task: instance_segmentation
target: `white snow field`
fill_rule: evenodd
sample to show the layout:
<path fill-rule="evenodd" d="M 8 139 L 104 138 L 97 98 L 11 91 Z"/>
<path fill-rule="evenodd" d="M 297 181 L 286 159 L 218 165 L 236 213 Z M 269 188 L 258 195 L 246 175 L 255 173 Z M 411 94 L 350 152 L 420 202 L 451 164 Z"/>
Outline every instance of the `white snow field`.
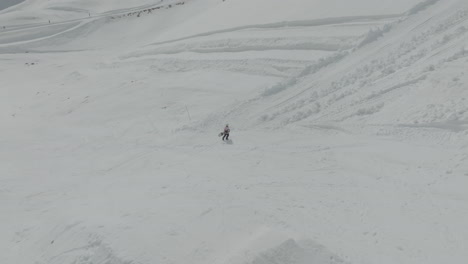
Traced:
<path fill-rule="evenodd" d="M 0 11 L 0 264 L 418 264 L 468 263 L 468 1 L 462 0 L 166 0 L 25 0 Z M 227 122 L 232 127 L 231 140 L 225 143 L 217 136 Z"/>

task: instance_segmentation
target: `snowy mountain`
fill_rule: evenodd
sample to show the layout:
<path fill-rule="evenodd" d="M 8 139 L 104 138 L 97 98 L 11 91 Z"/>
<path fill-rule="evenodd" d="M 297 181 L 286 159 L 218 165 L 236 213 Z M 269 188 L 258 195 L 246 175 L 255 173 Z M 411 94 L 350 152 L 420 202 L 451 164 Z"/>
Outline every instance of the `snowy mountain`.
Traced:
<path fill-rule="evenodd" d="M 414 264 L 464 263 L 468 261 L 468 196 L 466 189 L 468 182 L 468 2 L 464 0 L 288 0 L 111 0 L 29 0 L 1 2 L 0 16 L 0 263 L 25 264 L 146 264 L 153 263 L 280 264 L 337 263 Z M 231 140 L 224 142 L 217 136 L 228 122 L 231 128 Z"/>

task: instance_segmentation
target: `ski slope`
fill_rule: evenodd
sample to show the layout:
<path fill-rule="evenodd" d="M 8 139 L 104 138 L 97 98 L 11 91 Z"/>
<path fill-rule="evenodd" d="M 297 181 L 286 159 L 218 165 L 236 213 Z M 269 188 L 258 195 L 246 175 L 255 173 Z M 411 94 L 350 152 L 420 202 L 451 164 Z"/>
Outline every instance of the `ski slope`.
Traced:
<path fill-rule="evenodd" d="M 377 0 L 264 0 L 62 1 L 28 0 L 0 11 L 0 259 L 0 263 L 37 264 L 144 264 L 157 263 L 276 264 L 389 263 L 415 264 L 464 263 L 468 261 L 468 196 L 466 189 L 468 182 L 468 3 L 464 0 Z M 227 122 L 231 127 L 231 141 L 223 143 L 217 135 Z"/>

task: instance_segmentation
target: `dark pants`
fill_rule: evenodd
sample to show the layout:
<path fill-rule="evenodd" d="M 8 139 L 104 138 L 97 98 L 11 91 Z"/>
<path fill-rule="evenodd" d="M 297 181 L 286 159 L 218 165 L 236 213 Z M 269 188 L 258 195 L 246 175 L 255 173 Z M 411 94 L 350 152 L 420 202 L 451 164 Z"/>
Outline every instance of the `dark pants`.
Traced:
<path fill-rule="evenodd" d="M 229 136 L 229 134 L 228 133 L 224 133 L 222 140 L 225 141 L 223 140 L 228 140 Z"/>

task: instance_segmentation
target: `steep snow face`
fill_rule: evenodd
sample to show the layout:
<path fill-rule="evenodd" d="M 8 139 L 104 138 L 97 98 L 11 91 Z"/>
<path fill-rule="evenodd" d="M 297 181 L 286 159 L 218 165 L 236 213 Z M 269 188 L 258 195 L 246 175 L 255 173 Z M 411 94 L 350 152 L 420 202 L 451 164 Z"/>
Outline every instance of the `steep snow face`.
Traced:
<path fill-rule="evenodd" d="M 445 127 L 450 130 L 454 126 L 465 126 L 465 122 L 468 118 L 465 100 L 468 92 L 464 83 L 467 54 L 466 48 L 468 11 L 464 3 L 453 1 L 436 3 L 437 13 L 429 11 L 414 15 L 407 19 L 388 24 L 379 29 L 370 31 L 357 50 L 340 52 L 329 60 L 325 60 L 320 64 L 312 65 L 299 75 L 285 81 L 286 88 L 294 91 L 275 95 L 273 105 L 281 105 L 280 109 L 261 118 L 267 122 L 274 122 L 281 125 L 298 122 L 304 124 L 331 121 L 357 123 L 365 122 L 377 124 L 423 125 Z M 341 66 L 335 67 L 326 67 L 337 63 Z M 283 97 L 285 93 L 295 96 Z M 317 71 L 321 74 L 308 74 Z M 295 85 L 288 85 L 294 80 Z"/>
<path fill-rule="evenodd" d="M 367 122 L 380 125 L 398 123 L 405 125 L 437 124 L 448 129 L 459 125 L 463 126 L 467 116 L 465 100 L 467 93 L 464 81 L 459 81 L 465 78 L 464 67 L 466 63 L 467 11 L 465 2 L 447 1 L 433 5 L 433 9 L 418 13 L 406 18 L 369 31 L 357 48 L 352 50 L 341 50 L 314 64 L 309 65 L 300 73 L 273 86 L 252 102 L 252 108 L 258 108 L 257 100 L 261 100 L 266 107 L 258 110 L 254 123 L 260 121 L 281 126 L 288 124 L 304 124 L 333 121 L 337 122 L 358 123 Z M 249 106 L 242 104 L 242 110 Z M 265 113 L 260 119 L 261 112 Z M 256 111 L 251 109 L 250 114 Z M 438 12 L 433 12 L 436 7 Z"/>
<path fill-rule="evenodd" d="M 231 32 L 255 28 L 273 29 L 299 27 L 311 28 L 321 25 L 341 24 L 363 19 L 378 20 L 391 19 L 407 10 L 419 0 L 399 1 L 390 4 L 383 2 L 365 0 L 353 1 L 306 1 L 302 0 L 290 1 L 251 2 L 247 1 L 192 0 L 184 1 L 169 0 L 159 1 L 133 1 L 131 7 L 128 1 L 90 1 L 50 1 L 34 0 L 9 10 L 0 17 L 0 24 L 4 26 L 0 46 L 9 46 L 8 52 L 23 52 L 28 49 L 69 50 L 106 49 L 118 46 L 141 46 L 146 44 L 166 42 L 199 35 L 214 34 L 219 36 L 220 31 Z M 342 40 L 339 35 L 344 32 L 337 32 L 330 37 L 336 37 L 334 43 L 317 43 L 322 49 L 341 48 L 335 43 Z M 367 30 L 372 23 L 368 23 L 367 27 L 350 27 L 346 36 L 362 35 L 362 30 Z M 318 46 L 309 39 L 294 44 L 304 46 Z M 276 30 L 273 35 L 276 42 L 280 33 Z M 260 43 L 255 49 L 260 49 L 264 46 Z M 282 49 L 289 49 L 284 43 Z M 239 46 L 239 42 L 232 45 Z M 346 48 L 351 45 L 345 43 Z M 134 47 L 127 50 L 133 51 Z"/>
<path fill-rule="evenodd" d="M 0 58 L 0 263 L 75 264 L 107 263 L 276 264 L 397 263 L 412 264 L 465 263 L 468 258 L 468 194 L 468 80 L 467 69 L 468 5 L 465 0 L 391 1 L 232 0 L 142 1 L 58 1 L 30 0 L 0 12 Z M 217 135 L 227 122 L 231 127 L 231 140 L 223 143 Z"/>
<path fill-rule="evenodd" d="M 203 0 L 206 2 L 212 2 L 213 5 L 197 15 L 194 19 L 182 24 L 177 25 L 177 27 L 166 34 L 161 35 L 158 39 L 171 39 L 194 34 L 205 32 L 245 26 L 250 27 L 260 26 L 269 27 L 262 24 L 276 24 L 288 21 L 302 21 L 306 24 L 325 24 L 340 23 L 347 18 L 355 16 L 380 16 L 400 14 L 408 10 L 414 5 L 421 1 L 405 1 L 401 0 L 395 1 L 383 1 L 361 0 L 348 1 L 344 0 L 333 0 L 329 1 L 313 0 L 309 1 L 299 0 L 284 1 L 280 0 L 260 0 L 256 1 L 242 0 L 231 1 Z"/>

